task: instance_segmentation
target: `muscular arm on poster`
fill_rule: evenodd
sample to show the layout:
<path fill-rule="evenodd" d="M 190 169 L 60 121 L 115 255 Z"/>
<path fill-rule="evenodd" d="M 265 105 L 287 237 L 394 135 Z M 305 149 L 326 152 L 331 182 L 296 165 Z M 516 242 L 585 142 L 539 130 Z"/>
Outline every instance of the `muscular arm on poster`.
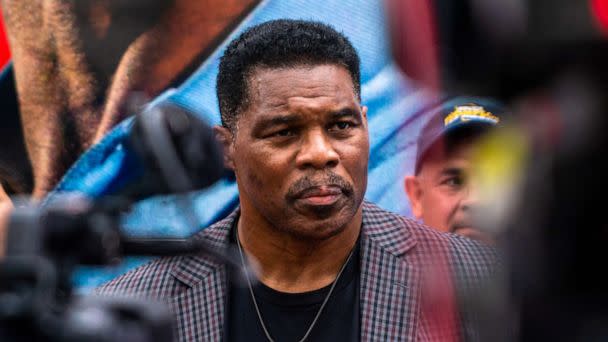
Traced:
<path fill-rule="evenodd" d="M 4 228 L 6 227 L 12 207 L 10 200 L 1 187 L 0 190 L 0 258 L 4 254 L 5 246 L 5 234 L 6 232 Z"/>
<path fill-rule="evenodd" d="M 53 188 L 72 164 L 84 151 L 97 142 L 115 125 L 129 115 L 125 108 L 129 94 L 136 91 L 153 97 L 183 78 L 214 49 L 226 33 L 250 11 L 260 0 L 2 0 L 1 3 L 11 50 L 23 136 L 6 146 L 24 146 L 27 153 L 22 163 L 12 163 L 10 168 L 19 168 L 14 165 L 26 165 L 20 170 L 12 170 L 14 174 L 29 175 L 31 165 L 31 177 L 20 184 L 11 184 L 13 189 L 18 189 L 36 199 L 41 199 Z M 3 217 L 8 217 L 9 202 L 0 214 L 0 237 L 4 229 Z M 12 192 L 0 185 L 0 203 L 10 201 L 5 197 Z M 0 166 L 9 164 L 0 155 Z"/>
<path fill-rule="evenodd" d="M 252 8 L 257 0 L 210 0 L 200 1 L 178 0 L 3 0 L 2 4 L 11 48 L 25 143 L 33 171 L 32 196 L 40 199 L 53 188 L 67 169 L 83 151 L 99 140 L 116 124 L 126 117 L 125 102 L 131 91 L 142 91 L 152 98 L 176 81 L 217 44 L 218 38 Z"/>

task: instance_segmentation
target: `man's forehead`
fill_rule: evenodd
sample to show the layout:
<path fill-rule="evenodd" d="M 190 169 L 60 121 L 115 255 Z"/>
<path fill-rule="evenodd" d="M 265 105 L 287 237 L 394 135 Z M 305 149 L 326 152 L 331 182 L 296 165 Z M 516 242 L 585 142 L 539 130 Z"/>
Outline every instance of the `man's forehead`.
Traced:
<path fill-rule="evenodd" d="M 313 99 L 320 102 L 337 101 L 358 104 L 358 100 L 350 73 L 347 69 L 341 66 L 332 64 L 323 64 L 319 65 L 299 65 L 279 68 L 257 67 L 250 74 L 248 83 L 251 103 L 270 107 L 287 106 L 294 106 L 309 102 Z"/>
<path fill-rule="evenodd" d="M 464 140 L 455 145 L 450 146 L 446 146 L 445 140 L 440 140 L 431 146 L 422 161 L 421 167 L 421 171 L 430 170 L 441 172 L 442 169 L 449 168 L 467 168 L 472 160 L 476 141 L 474 140 Z"/>

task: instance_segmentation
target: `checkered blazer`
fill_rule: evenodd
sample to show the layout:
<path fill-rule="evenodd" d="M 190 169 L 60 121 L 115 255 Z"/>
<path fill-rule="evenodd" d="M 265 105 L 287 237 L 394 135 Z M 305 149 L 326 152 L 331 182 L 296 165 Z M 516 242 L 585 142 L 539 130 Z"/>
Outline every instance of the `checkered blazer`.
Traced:
<path fill-rule="evenodd" d="M 478 291 L 491 276 L 497 259 L 493 249 L 456 235 L 439 233 L 407 218 L 385 211 L 370 203 L 364 203 L 361 236 L 360 313 L 361 341 L 427 341 L 432 340 L 451 341 L 476 339 L 472 315 L 465 310 L 450 310 Z M 120 295 L 144 297 L 167 302 L 176 318 L 176 335 L 179 341 L 222 341 L 228 291 L 226 267 L 203 256 L 178 256 L 158 259 L 124 274 L 99 288 L 96 292 L 101 295 Z M 197 234 L 196 238 L 203 238 L 220 249 L 228 246 L 231 226 L 238 214 L 236 212 Z"/>

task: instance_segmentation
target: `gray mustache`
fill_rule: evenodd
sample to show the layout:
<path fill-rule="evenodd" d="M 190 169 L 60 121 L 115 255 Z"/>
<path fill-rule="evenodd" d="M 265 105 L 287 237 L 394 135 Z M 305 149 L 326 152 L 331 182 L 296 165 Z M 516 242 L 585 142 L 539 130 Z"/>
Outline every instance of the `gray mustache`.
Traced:
<path fill-rule="evenodd" d="M 324 186 L 334 186 L 340 188 L 345 195 L 349 196 L 354 192 L 353 187 L 345 180 L 340 176 L 334 173 L 329 173 L 320 178 L 316 177 L 314 178 L 307 176 L 304 177 L 295 182 L 289 189 L 287 195 L 288 198 L 294 198 L 298 197 L 298 195 L 311 188 L 316 188 Z"/>

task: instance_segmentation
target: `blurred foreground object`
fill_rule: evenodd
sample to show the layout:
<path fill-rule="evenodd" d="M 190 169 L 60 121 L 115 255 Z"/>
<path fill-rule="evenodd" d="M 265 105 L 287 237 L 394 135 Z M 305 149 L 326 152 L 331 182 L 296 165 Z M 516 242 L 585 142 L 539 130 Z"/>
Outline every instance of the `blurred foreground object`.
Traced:
<path fill-rule="evenodd" d="M 121 231 L 120 216 L 130 208 L 132 200 L 161 193 L 182 193 L 210 186 L 222 176 L 223 160 L 221 150 L 214 138 L 211 128 L 191 113 L 176 106 L 147 106 L 136 118 L 128 146 L 136 151 L 142 172 L 138 186 L 125 189 L 121 197 L 104 197 L 94 202 L 80 196 L 63 196 L 41 206 L 19 203 L 10 216 L 6 238 L 6 255 L 0 263 L 0 340 L 99 341 L 167 341 L 172 339 L 173 317 L 163 304 L 141 300 L 76 297 L 73 292 L 72 275 L 78 265 L 95 265 L 104 266 L 117 263 L 126 255 L 150 255 L 154 256 L 204 254 L 224 264 L 240 267 L 239 261 L 226 252 L 216 250 L 200 239 L 143 239 L 127 238 Z M 196 224 L 190 201 L 184 200 L 179 203 L 183 218 L 188 225 Z"/>
<path fill-rule="evenodd" d="M 498 0 L 464 0 L 428 1 L 424 6 L 414 0 L 387 0 L 393 50 L 397 63 L 407 75 L 430 86 L 459 93 L 503 98 L 520 94 L 542 84 L 569 65 L 583 63 L 591 69 L 605 65 L 606 50 L 605 45 L 608 34 L 608 0 L 533 0 L 502 1 Z M 403 20 L 413 16 L 416 20 Z"/>
<path fill-rule="evenodd" d="M 507 295 L 499 295 L 504 285 L 497 283 L 495 288 L 479 294 L 478 301 L 492 303 L 478 308 L 489 320 L 484 329 L 488 337 L 506 323 L 502 318 L 515 316 L 515 322 L 507 324 L 513 329 L 517 340 L 528 341 L 550 340 L 591 341 L 608 339 L 608 281 L 602 276 L 604 251 L 608 243 L 608 228 L 603 208 L 608 187 L 606 164 L 603 160 L 608 147 L 607 135 L 608 91 L 608 0 L 577 1 L 555 0 L 518 1 L 486 0 L 464 1 L 436 1 L 428 6 L 430 32 L 422 34 L 433 38 L 433 43 L 421 44 L 437 55 L 437 64 L 427 61 L 431 76 L 437 70 L 439 82 L 425 83 L 442 91 L 490 96 L 503 100 L 514 110 L 516 119 L 505 129 L 488 138 L 479 155 L 481 193 L 490 202 L 479 218 L 487 228 L 502 235 L 502 246 L 507 257 Z M 394 30 L 392 35 L 399 64 L 407 74 L 412 67 L 410 50 L 404 48 L 400 30 Z M 410 1 L 402 1 L 400 11 L 407 11 Z M 417 80 L 426 82 L 429 71 Z M 417 30 L 403 23 L 401 29 Z M 505 334 L 501 340 L 513 340 Z"/>
<path fill-rule="evenodd" d="M 0 264 L 0 340 L 12 341 L 46 340 L 51 341 L 113 341 L 118 340 L 141 341 L 165 341 L 171 339 L 172 319 L 169 312 L 160 304 L 142 301 L 94 298 L 78 298 L 73 296 L 70 276 L 75 266 L 81 264 L 105 265 L 116 261 L 122 254 L 121 241 L 117 222 L 121 204 L 93 206 L 82 199 L 72 198 L 43 211 L 34 206 L 17 208 L 11 216 L 7 237 L 6 255 Z"/>
<path fill-rule="evenodd" d="M 148 108 L 136 118 L 128 140 L 127 148 L 133 149 L 136 155 L 140 157 L 139 162 L 144 165 L 142 174 L 124 188 L 119 189 L 119 193 L 133 199 L 138 199 L 161 194 L 183 193 L 206 188 L 218 181 L 224 174 L 224 164 L 222 150 L 214 135 L 212 128 L 204 121 L 191 112 L 173 104 L 165 103 Z"/>
<path fill-rule="evenodd" d="M 73 296 L 70 276 L 75 266 L 81 264 L 105 265 L 116 261 L 122 254 L 121 241 L 117 222 L 120 205 L 94 207 L 82 199 L 71 198 L 50 209 L 41 210 L 34 207 L 14 209 L 8 231 L 6 256 L 0 264 L 0 339 L 10 341 L 46 340 L 51 341 L 114 341 L 118 340 L 141 341 L 166 341 L 171 339 L 172 319 L 168 310 L 160 304 L 142 301 L 99 298 L 78 298 Z"/>

